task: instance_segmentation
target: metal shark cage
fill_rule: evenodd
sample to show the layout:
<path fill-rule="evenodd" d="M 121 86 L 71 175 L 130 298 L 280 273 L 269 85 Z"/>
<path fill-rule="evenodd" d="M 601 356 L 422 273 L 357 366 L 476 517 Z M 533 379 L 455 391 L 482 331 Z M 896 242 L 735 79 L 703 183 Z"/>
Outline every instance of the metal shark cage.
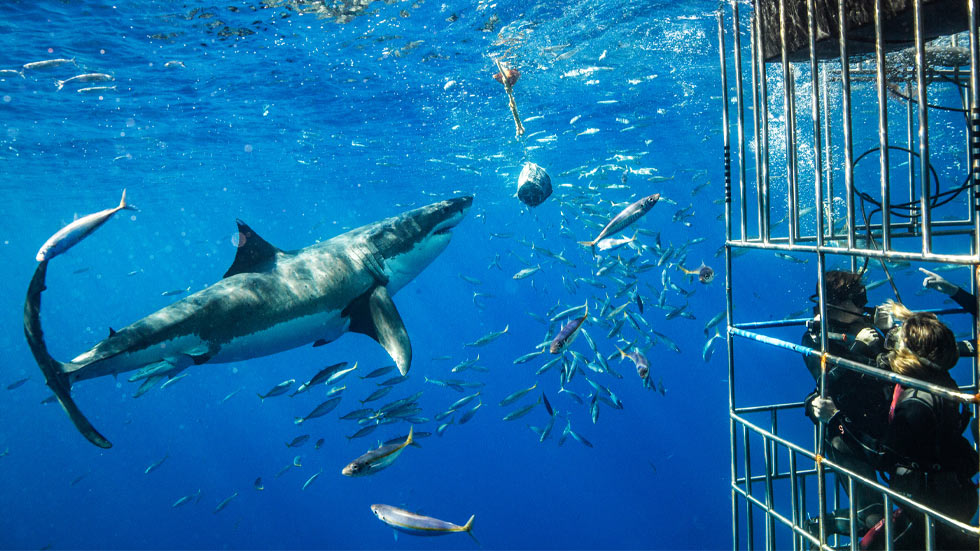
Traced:
<path fill-rule="evenodd" d="M 736 391 L 736 381 L 752 379 L 752 369 L 780 349 L 819 358 L 823 369 L 819 387 L 823 395 L 828 366 L 840 366 L 971 405 L 976 418 L 978 358 L 972 358 L 971 382 L 956 391 L 876 369 L 772 336 L 773 329 L 804 325 L 805 319 L 757 321 L 737 316 L 732 290 L 740 270 L 733 271 L 733 257 L 747 249 L 772 251 L 816 260 L 814 278 L 819 288 L 815 311 L 827 320 L 825 275 L 830 257 L 848 260 L 853 270 L 860 262 L 916 262 L 970 266 L 970 285 L 976 296 L 980 251 L 980 103 L 979 0 L 746 0 L 721 2 L 717 16 L 720 54 L 725 174 L 726 271 L 733 548 L 800 549 L 861 548 L 855 513 L 850 512 L 850 538 L 831 536 L 823 519 L 808 528 L 804 523 L 845 503 L 855 485 L 863 484 L 882 494 L 886 512 L 898 507 L 925 513 L 924 549 L 935 548 L 935 527 L 941 523 L 976 537 L 980 528 L 948 517 L 823 457 L 822 423 L 811 438 L 794 438 L 780 433 L 787 415 L 802 416 L 803 403 L 753 404 Z M 893 548 L 892 513 L 883 515 L 884 548 Z M 821 350 L 829 350 L 825 323 L 820 330 Z M 781 215 L 789 221 L 784 230 L 772 220 Z M 752 279 L 764 279 L 768 275 L 749 269 Z M 976 343 L 977 320 L 971 320 L 972 337 Z"/>

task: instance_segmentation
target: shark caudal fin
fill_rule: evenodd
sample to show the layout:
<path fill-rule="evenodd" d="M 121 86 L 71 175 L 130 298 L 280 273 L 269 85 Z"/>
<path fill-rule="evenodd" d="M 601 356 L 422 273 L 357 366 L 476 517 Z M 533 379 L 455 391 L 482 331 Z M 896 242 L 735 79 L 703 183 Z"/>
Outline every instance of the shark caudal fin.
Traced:
<path fill-rule="evenodd" d="M 109 448 L 113 445 L 95 429 L 73 401 L 70 394 L 71 385 L 63 364 L 50 356 L 45 343 L 40 320 L 41 294 L 45 289 L 46 271 L 48 260 L 40 262 L 31 281 L 25 302 L 24 313 L 24 330 L 28 343 L 48 386 L 79 431 L 92 443 L 102 448 Z"/>

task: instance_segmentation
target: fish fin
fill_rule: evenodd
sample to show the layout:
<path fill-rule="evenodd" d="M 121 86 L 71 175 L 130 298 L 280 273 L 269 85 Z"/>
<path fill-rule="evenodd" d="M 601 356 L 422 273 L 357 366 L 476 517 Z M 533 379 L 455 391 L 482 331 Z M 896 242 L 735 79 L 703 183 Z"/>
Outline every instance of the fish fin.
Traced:
<path fill-rule="evenodd" d="M 349 331 L 364 334 L 374 339 L 384 348 L 395 363 L 401 375 L 406 377 L 410 367 L 412 356 L 411 344 L 406 329 L 386 287 L 378 286 L 371 291 L 354 300 L 341 314 L 351 319 Z"/>
<path fill-rule="evenodd" d="M 211 359 L 217 351 L 217 350 L 212 351 L 210 348 L 208 350 L 202 353 L 197 354 L 191 353 L 185 354 L 190 358 L 194 365 L 201 365 L 205 363 Z M 178 372 L 183 370 L 181 368 Z"/>
<path fill-rule="evenodd" d="M 403 443 L 403 447 L 406 447 L 414 443 L 413 436 L 413 434 L 414 426 L 412 426 L 404 444 Z"/>
<path fill-rule="evenodd" d="M 46 271 L 48 260 L 39 263 L 28 289 L 24 310 L 24 330 L 31 350 L 44 376 L 46 384 L 51 390 L 79 432 L 92 443 L 101 448 L 109 448 L 113 445 L 94 428 L 77 406 L 70 396 L 71 383 L 64 364 L 54 359 L 48 351 L 44 338 L 40 320 L 41 294 L 45 288 Z"/>
<path fill-rule="evenodd" d="M 132 205 L 126 204 L 126 189 L 124 189 L 122 193 L 121 200 L 119 205 L 116 210 L 128 210 L 139 211 L 139 209 Z"/>
<path fill-rule="evenodd" d="M 239 219 L 237 221 L 239 236 L 239 241 L 236 256 L 231 266 L 224 275 L 225 278 L 241 273 L 266 271 L 274 261 L 277 254 L 283 251 L 271 245 L 256 233 L 249 226 Z"/>
<path fill-rule="evenodd" d="M 396 542 L 398 541 L 398 531 L 393 529 L 393 537 Z"/>
<path fill-rule="evenodd" d="M 305 419 L 301 417 L 297 417 L 295 418 L 294 419 L 294 424 L 298 425 L 303 423 Z"/>
<path fill-rule="evenodd" d="M 462 527 L 464 531 L 470 535 L 478 545 L 481 545 L 479 541 L 473 534 L 473 525 L 475 514 L 469 518 L 466 524 Z"/>
<path fill-rule="evenodd" d="M 618 351 L 619 351 L 620 355 L 620 359 L 621 361 L 626 358 L 626 354 L 623 349 L 619 348 L 619 346 L 615 346 Z"/>
<path fill-rule="evenodd" d="M 109 338 L 114 337 L 117 332 L 111 327 L 109 327 Z"/>
<path fill-rule="evenodd" d="M 328 342 L 326 339 L 318 339 L 313 343 L 313 347 L 319 347 L 328 344 L 329 340 Z"/>

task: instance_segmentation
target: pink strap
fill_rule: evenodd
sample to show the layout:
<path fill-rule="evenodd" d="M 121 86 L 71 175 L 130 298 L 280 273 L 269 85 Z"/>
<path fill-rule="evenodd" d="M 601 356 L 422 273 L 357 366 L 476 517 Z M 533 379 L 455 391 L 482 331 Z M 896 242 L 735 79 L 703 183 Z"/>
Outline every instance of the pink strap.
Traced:
<path fill-rule="evenodd" d="M 896 383 L 894 387 L 892 399 L 891 404 L 889 409 L 888 420 L 890 424 L 893 420 L 896 407 L 899 400 L 903 391 L 903 387 L 899 384 Z"/>

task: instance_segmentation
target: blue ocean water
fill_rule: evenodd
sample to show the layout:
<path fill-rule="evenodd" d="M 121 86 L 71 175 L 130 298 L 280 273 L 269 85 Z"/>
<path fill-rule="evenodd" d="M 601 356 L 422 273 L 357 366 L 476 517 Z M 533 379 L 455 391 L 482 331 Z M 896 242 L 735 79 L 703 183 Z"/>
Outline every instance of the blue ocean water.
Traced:
<path fill-rule="evenodd" d="M 311 12 L 323 2 L 253 1 L 216 4 L 157 2 L 4 2 L 0 9 L 0 70 L 60 57 L 75 63 L 0 75 L 0 162 L 4 200 L 0 209 L 0 343 L 6 355 L 0 370 L 0 548 L 477 548 L 466 535 L 399 539 L 369 511 L 371 503 L 391 504 L 461 524 L 475 514 L 474 533 L 485 548 L 722 548 L 730 546 L 729 446 L 724 342 L 707 364 L 701 358 L 704 322 L 724 309 L 723 262 L 714 252 L 723 244 L 720 110 L 716 19 L 708 2 L 369 2 L 323 18 Z M 103 451 L 79 436 L 58 404 L 40 404 L 50 394 L 22 335 L 23 300 L 40 244 L 75 217 L 115 205 L 123 188 L 140 212 L 122 212 L 83 242 L 51 263 L 43 307 L 44 330 L 53 356 L 66 361 L 125 325 L 182 298 L 161 293 L 188 288 L 193 293 L 220 279 L 235 256 L 236 217 L 282 250 L 298 249 L 348 230 L 443 198 L 472 193 L 476 201 L 445 252 L 395 298 L 415 350 L 411 377 L 377 405 L 421 390 L 424 417 L 443 411 L 463 394 L 424 381 L 449 377 L 452 366 L 477 356 L 487 372 L 465 371 L 461 378 L 482 382 L 482 407 L 471 421 L 420 441 L 387 470 L 362 480 L 343 477 L 340 468 L 378 442 L 408 432 L 408 424 L 385 425 L 368 437 L 348 441 L 357 423 L 338 420 L 376 387 L 354 376 L 391 362 L 383 349 L 361 334 L 240 363 L 193 366 L 182 381 L 135 399 L 126 374 L 78 383 L 72 393 L 83 412 L 115 446 Z M 666 198 L 637 224 L 640 242 L 677 246 L 704 237 L 687 250 L 688 269 L 703 260 L 719 272 L 713 284 L 701 285 L 671 267 L 670 278 L 691 295 L 671 291 L 667 304 L 686 308 L 697 319 L 671 318 L 655 306 L 662 268 L 636 274 L 651 328 L 677 343 L 678 353 L 657 337 L 645 351 L 665 394 L 644 389 L 630 362 L 610 361 L 623 378 L 587 372 L 623 400 L 622 411 L 603 405 L 596 424 L 585 406 L 560 393 L 557 369 L 534 376 L 549 354 L 516 366 L 512 361 L 545 340 L 547 327 L 532 317 L 587 302 L 594 310 L 619 287 L 565 282 L 592 277 L 597 261 L 577 242 L 596 236 L 595 222 L 614 216 L 622 204 L 655 192 Z M 325 364 L 358 361 L 337 411 L 299 426 L 292 422 L 322 400 L 323 391 L 262 401 L 255 395 L 286 379 L 306 380 Z M 543 427 L 548 417 L 541 406 L 519 420 L 504 422 L 503 415 L 537 397 L 534 392 L 510 408 L 497 405 L 505 395 L 536 382 L 560 415 L 553 436 L 541 444 L 528 425 Z M 530 211 L 513 196 L 523 162 L 532 160 L 550 172 L 556 192 L 546 203 Z M 514 125 L 491 55 L 522 71 L 513 91 L 527 134 L 515 140 Z M 623 345 L 597 326 L 590 331 L 604 355 Z M 110 82 L 56 84 L 81 73 L 109 73 Z M 507 325 L 508 333 L 481 349 L 463 345 Z M 557 439 L 566 423 L 595 446 Z M 534 251 L 531 244 L 564 254 L 575 268 Z M 581 374 L 567 386 L 586 397 L 591 390 Z M 583 204 L 608 214 L 586 226 Z M 283 445 L 302 433 L 313 438 L 299 449 Z M 652 342 L 627 324 L 623 339 Z M 540 264 L 540 272 L 516 281 L 513 273 Z M 174 509 L 175 500 L 199 492 L 201 497 Z M 675 212 L 692 205 L 694 216 L 675 220 Z M 236 492 L 238 496 L 217 514 L 214 507 Z M 299 454 L 301 464 L 276 477 Z M 436 421 L 415 427 L 434 434 Z M 572 347 L 588 355 L 584 339 Z"/>

